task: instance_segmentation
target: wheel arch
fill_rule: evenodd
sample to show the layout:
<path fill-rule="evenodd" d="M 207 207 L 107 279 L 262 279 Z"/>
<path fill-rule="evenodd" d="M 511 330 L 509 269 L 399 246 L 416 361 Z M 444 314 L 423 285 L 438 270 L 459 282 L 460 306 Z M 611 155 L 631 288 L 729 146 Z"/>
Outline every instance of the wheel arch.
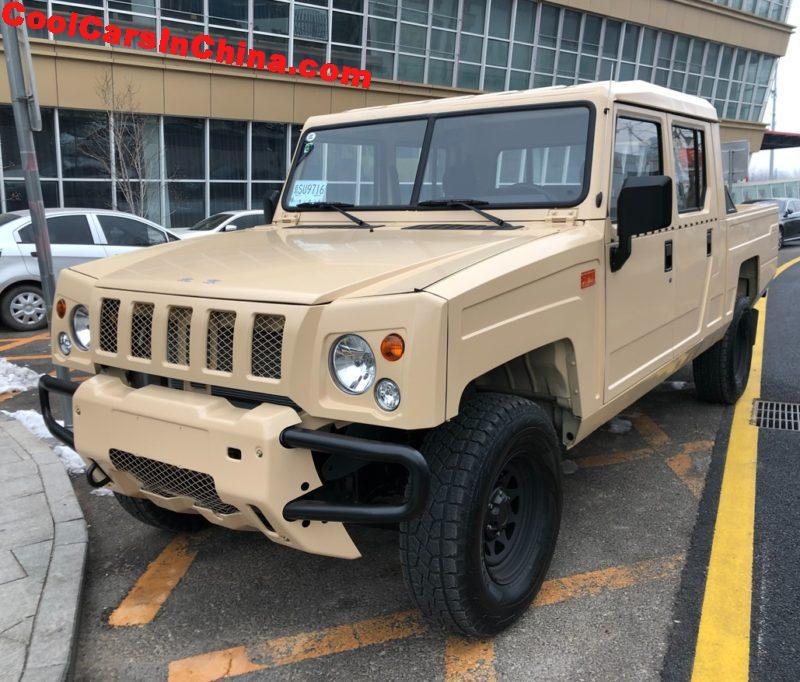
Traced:
<path fill-rule="evenodd" d="M 737 287 L 737 296 L 748 296 L 753 302 L 759 292 L 759 256 L 754 256 L 740 263 Z"/>
<path fill-rule="evenodd" d="M 41 288 L 41 282 L 38 278 L 30 277 L 22 277 L 6 282 L 2 289 L 0 291 L 0 299 L 5 296 L 10 289 L 22 285 L 33 285 Z"/>

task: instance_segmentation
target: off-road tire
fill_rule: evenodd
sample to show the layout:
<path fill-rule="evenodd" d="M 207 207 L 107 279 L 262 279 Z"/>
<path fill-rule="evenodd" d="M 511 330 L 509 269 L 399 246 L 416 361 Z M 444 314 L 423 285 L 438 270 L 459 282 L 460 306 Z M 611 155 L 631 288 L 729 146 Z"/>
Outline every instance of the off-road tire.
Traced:
<path fill-rule="evenodd" d="M 750 337 L 749 317 L 750 313 L 750 298 L 741 295 L 736 302 L 731 323 L 723 338 L 693 361 L 693 370 L 697 396 L 700 400 L 711 403 L 734 404 L 742 395 L 747 385 L 752 359 L 752 345 Z"/>
<path fill-rule="evenodd" d="M 205 518 L 197 514 L 186 514 L 174 512 L 160 507 L 148 500 L 124 495 L 115 492 L 115 497 L 124 510 L 138 521 L 162 530 L 174 532 L 195 532 L 207 527 L 208 523 Z"/>
<path fill-rule="evenodd" d="M 0 298 L 0 320 L 6 326 L 15 331 L 33 331 L 46 328 L 47 324 L 47 319 L 44 313 L 44 302 L 42 290 L 40 286 L 33 284 L 23 284 L 10 287 Z M 11 308 L 14 301 L 19 295 L 29 294 L 41 300 L 41 305 L 42 315 L 40 321 L 29 323 L 25 323 L 18 320 L 13 316 Z"/>
<path fill-rule="evenodd" d="M 431 469 L 431 488 L 426 509 L 418 519 L 400 524 L 400 557 L 406 584 L 415 602 L 429 621 L 461 635 L 488 637 L 508 627 L 526 611 L 543 582 L 552 557 L 560 524 L 562 502 L 561 447 L 551 420 L 541 408 L 527 399 L 502 394 L 478 393 L 463 401 L 459 416 L 428 433 L 421 449 Z M 497 541 L 488 539 L 497 517 L 492 517 L 487 504 L 496 501 L 504 479 L 510 491 L 527 491 L 529 498 L 518 494 L 515 530 L 521 530 L 514 541 L 513 530 L 508 531 L 507 564 L 497 563 L 503 551 L 492 555 L 490 547 L 499 548 Z M 518 469 L 516 486 L 503 477 Z"/>

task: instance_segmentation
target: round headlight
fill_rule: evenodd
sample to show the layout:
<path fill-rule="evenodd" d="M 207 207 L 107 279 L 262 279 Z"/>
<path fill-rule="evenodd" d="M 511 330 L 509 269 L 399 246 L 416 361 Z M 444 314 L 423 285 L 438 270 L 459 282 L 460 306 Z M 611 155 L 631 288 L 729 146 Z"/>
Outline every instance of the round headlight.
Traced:
<path fill-rule="evenodd" d="M 70 355 L 72 347 L 72 343 L 67 333 L 65 332 L 61 332 L 58 337 L 58 344 L 60 352 L 65 356 Z"/>
<path fill-rule="evenodd" d="M 382 379 L 377 384 L 375 388 L 375 399 L 379 406 L 384 410 L 390 412 L 397 409 L 401 401 L 401 395 L 398 385 L 393 381 L 389 379 Z"/>
<path fill-rule="evenodd" d="M 83 350 L 89 350 L 91 343 L 90 322 L 88 309 L 82 305 L 78 305 L 73 311 L 71 324 L 72 328 L 72 334 L 79 348 Z"/>
<path fill-rule="evenodd" d="M 360 336 L 350 334 L 337 339 L 331 351 L 330 362 L 332 375 L 341 389 L 348 393 L 359 395 L 367 391 L 373 384 L 376 374 L 376 364 L 375 357 L 368 343 Z"/>

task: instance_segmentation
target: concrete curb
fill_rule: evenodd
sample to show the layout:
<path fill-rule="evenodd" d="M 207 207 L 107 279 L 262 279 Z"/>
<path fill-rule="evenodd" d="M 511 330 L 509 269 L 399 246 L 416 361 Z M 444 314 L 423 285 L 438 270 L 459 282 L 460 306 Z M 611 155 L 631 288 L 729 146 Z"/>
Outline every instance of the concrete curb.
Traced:
<path fill-rule="evenodd" d="M 25 681 L 44 680 L 63 680 L 69 677 L 73 657 L 88 543 L 87 527 L 68 475 L 50 447 L 33 435 L 18 422 L 0 417 L 0 434 L 3 446 L 14 451 L 20 461 L 11 463 L 18 475 L 4 475 L 0 466 L 0 491 L 10 483 L 25 491 L 18 499 L 25 508 L 23 525 L 35 527 L 35 532 L 27 533 L 15 526 L 14 518 L 0 517 L 0 544 L 4 553 L 9 552 L 17 561 L 23 576 L 0 585 L 0 596 L 4 587 L 14 585 L 29 606 L 28 613 L 15 613 L 4 620 L 22 617 L 23 626 L 12 640 L 17 644 L 15 661 L 19 662 L 19 644 L 26 644 L 24 662 L 21 669 L 11 661 L 6 669 Z M 3 599 L 0 603 L 0 619 L 9 604 Z M 0 662 L 5 662 L 7 654 L 0 645 Z M 0 640 L 6 637 L 5 629 L 0 635 Z M 26 630 L 28 642 L 22 641 Z"/>

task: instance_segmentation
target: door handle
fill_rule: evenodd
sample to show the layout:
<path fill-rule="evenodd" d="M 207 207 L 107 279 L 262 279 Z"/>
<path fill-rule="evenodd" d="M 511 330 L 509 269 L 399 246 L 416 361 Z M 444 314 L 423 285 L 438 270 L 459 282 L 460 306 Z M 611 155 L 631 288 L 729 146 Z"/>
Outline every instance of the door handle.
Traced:
<path fill-rule="evenodd" d="M 673 240 L 670 239 L 665 242 L 664 257 L 664 272 L 671 272 L 673 268 Z"/>
<path fill-rule="evenodd" d="M 37 250 L 36 252 L 35 250 L 30 253 L 30 256 L 35 258 L 39 256 L 38 255 Z"/>

